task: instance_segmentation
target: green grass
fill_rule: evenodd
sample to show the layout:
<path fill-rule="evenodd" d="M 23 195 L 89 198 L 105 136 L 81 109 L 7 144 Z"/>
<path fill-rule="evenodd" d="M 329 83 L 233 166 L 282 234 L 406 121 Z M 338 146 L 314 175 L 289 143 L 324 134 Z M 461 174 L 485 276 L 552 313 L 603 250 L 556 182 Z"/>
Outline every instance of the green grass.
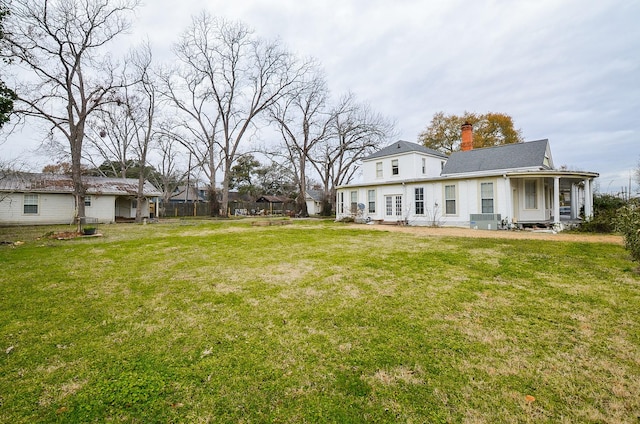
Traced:
<path fill-rule="evenodd" d="M 249 221 L 177 221 L 165 224 L 100 226 L 103 237 L 62 241 L 36 238 L 47 232 L 66 228 L 0 228 L 0 240 L 25 241 L 20 246 L 0 246 L 0 422 L 22 423 L 45 422 L 470 422 L 585 422 L 638 423 L 640 412 L 640 278 L 623 247 L 609 244 L 492 239 L 425 237 L 352 228 L 328 222 L 303 221 L 284 226 L 252 227 Z"/>

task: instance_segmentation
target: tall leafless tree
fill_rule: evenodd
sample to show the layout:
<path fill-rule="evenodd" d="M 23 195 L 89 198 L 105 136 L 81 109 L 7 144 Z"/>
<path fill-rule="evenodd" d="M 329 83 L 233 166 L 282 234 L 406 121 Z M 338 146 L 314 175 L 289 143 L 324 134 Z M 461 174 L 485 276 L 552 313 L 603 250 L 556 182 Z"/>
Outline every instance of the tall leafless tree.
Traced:
<path fill-rule="evenodd" d="M 153 165 L 156 170 L 154 174 L 150 176 L 151 181 L 154 185 L 162 190 L 163 194 L 162 204 L 166 204 L 179 186 L 185 183 L 189 170 L 180 169 L 179 158 L 182 154 L 176 147 L 180 145 L 176 140 L 172 139 L 170 135 L 162 133 L 158 136 L 157 141 L 154 145 L 154 148 L 158 154 L 157 161 L 153 162 Z"/>
<path fill-rule="evenodd" d="M 134 155 L 133 148 L 135 127 L 130 115 L 128 107 L 123 107 L 123 103 L 119 104 L 115 103 L 103 106 L 98 113 L 88 119 L 85 134 L 85 145 L 83 149 L 83 159 L 105 176 L 126 178 L 130 167 L 134 164 L 132 159 Z"/>
<path fill-rule="evenodd" d="M 195 161 L 196 166 L 200 167 L 209 181 L 209 197 L 212 215 L 218 215 L 219 210 L 216 189 L 216 175 L 221 165 L 220 150 L 216 144 L 216 138 L 219 134 L 220 115 L 210 99 L 209 87 L 198 70 L 186 67 L 182 67 L 163 71 L 160 77 L 161 82 L 159 90 L 162 96 L 177 112 L 173 117 L 162 124 L 161 128 L 166 152 L 168 147 L 167 143 L 176 142 L 185 147 Z M 191 172 L 190 168 L 187 173 Z"/>
<path fill-rule="evenodd" d="M 17 97 L 15 111 L 29 117 L 36 117 L 49 123 L 52 142 L 56 134 L 61 135 L 67 144 L 72 166 L 72 175 L 78 216 L 83 218 L 85 189 L 81 177 L 81 160 L 87 120 L 95 111 L 107 103 L 117 101 L 122 83 L 117 76 L 116 67 L 106 47 L 131 26 L 127 18 L 139 4 L 139 0 L 13 0 L 5 28 L 5 39 L 15 63 L 26 67 L 32 72 L 23 85 L 16 87 Z"/>
<path fill-rule="evenodd" d="M 138 167 L 138 182 L 136 216 L 136 222 L 142 222 L 142 209 L 144 202 L 143 189 L 147 174 L 147 157 L 155 131 L 154 127 L 157 104 L 157 90 L 152 67 L 152 52 L 148 42 L 131 51 L 127 55 L 121 79 L 123 86 L 120 92 L 121 96 L 116 103 L 107 104 L 94 116 L 87 121 L 89 124 L 85 135 L 87 144 L 83 157 L 95 165 L 94 160 L 96 156 L 111 168 L 111 175 L 126 178 L 131 167 Z"/>
<path fill-rule="evenodd" d="M 353 178 L 357 169 L 357 163 L 380 147 L 383 142 L 393 136 L 395 124 L 382 115 L 372 110 L 368 104 L 359 103 L 351 92 L 342 97 L 332 113 L 331 124 L 331 136 L 324 142 L 317 145 L 312 154 L 311 163 L 319 175 L 323 185 L 323 214 L 329 214 L 334 202 L 335 188 L 340 185 L 349 183 Z"/>
<path fill-rule="evenodd" d="M 297 208 L 301 216 L 308 216 L 306 200 L 307 184 L 307 163 L 311 159 L 310 155 L 315 146 L 325 141 L 329 132 L 329 127 L 332 121 L 330 111 L 327 110 L 327 100 L 329 93 L 324 76 L 317 70 L 312 72 L 298 84 L 298 88 L 273 105 L 271 109 L 271 117 L 275 122 L 282 136 L 288 161 L 290 162 L 295 173 L 298 189 Z"/>
<path fill-rule="evenodd" d="M 192 84 L 203 88 L 202 101 L 213 107 L 216 118 L 210 121 L 219 119 L 220 133 L 215 143 L 219 146 L 222 161 L 221 166 L 223 174 L 221 207 L 223 216 L 228 215 L 228 203 L 229 181 L 232 167 L 242 143 L 255 127 L 258 118 L 265 113 L 270 106 L 291 91 L 295 83 L 305 71 L 306 65 L 297 63 L 293 56 L 283 49 L 279 42 L 266 41 L 255 36 L 245 24 L 214 18 L 204 12 L 193 18 L 192 24 L 183 34 L 180 41 L 175 47 L 175 53 L 185 69 L 191 70 Z"/>
<path fill-rule="evenodd" d="M 131 82 L 124 85 L 126 104 L 129 117 L 133 124 L 134 130 L 134 149 L 140 169 L 138 180 L 136 215 L 136 222 L 142 222 L 142 209 L 144 201 L 144 186 L 147 175 L 147 158 L 155 133 L 155 119 L 158 100 L 157 87 L 152 68 L 152 56 L 150 44 L 146 43 L 136 50 L 132 50 L 126 63 L 131 69 L 125 69 L 124 81 Z"/>

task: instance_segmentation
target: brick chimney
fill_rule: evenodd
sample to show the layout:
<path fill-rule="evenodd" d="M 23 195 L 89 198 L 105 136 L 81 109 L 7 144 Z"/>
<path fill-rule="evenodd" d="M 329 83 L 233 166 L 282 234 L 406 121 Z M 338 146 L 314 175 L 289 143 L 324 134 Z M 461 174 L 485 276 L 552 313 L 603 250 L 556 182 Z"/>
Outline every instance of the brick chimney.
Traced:
<path fill-rule="evenodd" d="M 467 120 L 461 127 L 462 131 L 461 140 L 462 138 L 461 147 L 461 151 L 468 151 L 473 149 L 473 133 L 472 126 Z"/>

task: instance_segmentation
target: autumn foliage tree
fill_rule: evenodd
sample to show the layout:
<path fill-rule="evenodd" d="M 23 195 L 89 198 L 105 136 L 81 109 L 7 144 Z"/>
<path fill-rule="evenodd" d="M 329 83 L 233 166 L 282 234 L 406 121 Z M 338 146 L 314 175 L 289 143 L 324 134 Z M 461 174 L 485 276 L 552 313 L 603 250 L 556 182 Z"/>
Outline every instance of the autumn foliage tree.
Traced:
<path fill-rule="evenodd" d="M 444 112 L 439 112 L 434 115 L 429 125 L 419 136 L 419 142 L 425 146 L 441 152 L 447 154 L 460 150 L 461 136 L 461 126 L 466 122 L 473 124 L 473 147 L 478 148 L 523 142 L 522 131 L 515 128 L 512 117 L 503 113 L 494 113 L 478 114 L 465 111 L 462 115 L 445 114 Z"/>

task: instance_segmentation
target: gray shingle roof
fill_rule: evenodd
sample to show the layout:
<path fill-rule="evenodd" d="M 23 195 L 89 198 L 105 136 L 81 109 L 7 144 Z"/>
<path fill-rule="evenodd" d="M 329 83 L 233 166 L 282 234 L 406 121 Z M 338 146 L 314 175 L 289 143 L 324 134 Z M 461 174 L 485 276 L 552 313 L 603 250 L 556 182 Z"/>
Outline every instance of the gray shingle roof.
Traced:
<path fill-rule="evenodd" d="M 318 202 L 322 201 L 323 197 L 323 191 L 321 190 L 306 190 L 306 195 L 307 199 L 311 199 L 317 202 Z"/>
<path fill-rule="evenodd" d="M 511 170 L 536 168 L 543 169 L 551 169 L 545 163 L 545 156 L 548 146 L 548 139 L 499 146 L 487 148 L 481 148 L 468 151 L 461 151 L 452 153 L 444 167 L 441 175 L 449 175 L 454 174 L 501 170 Z"/>
<path fill-rule="evenodd" d="M 39 173 L 21 173 L 0 174 L 0 191 L 7 192 L 57 193 L 73 193 L 73 183 L 70 176 L 53 174 Z M 82 179 L 86 187 L 86 193 L 90 195 L 137 195 L 138 179 L 130 179 L 95 177 L 85 176 Z M 142 191 L 145 196 L 157 197 L 163 195 L 150 183 L 146 180 Z"/>
<path fill-rule="evenodd" d="M 368 160 L 393 155 L 416 152 L 438 157 L 447 158 L 445 154 L 418 144 L 401 140 L 399 140 L 363 159 Z"/>

